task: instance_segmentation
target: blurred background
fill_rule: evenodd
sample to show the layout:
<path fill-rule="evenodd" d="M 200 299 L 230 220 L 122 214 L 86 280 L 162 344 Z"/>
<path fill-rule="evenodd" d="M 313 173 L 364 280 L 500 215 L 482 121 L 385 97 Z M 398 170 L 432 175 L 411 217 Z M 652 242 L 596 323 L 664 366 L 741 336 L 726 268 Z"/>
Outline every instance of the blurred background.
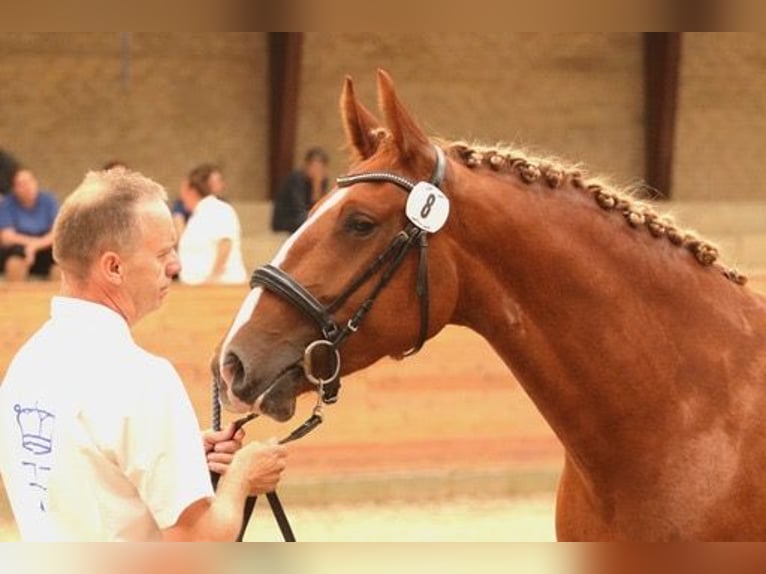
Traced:
<path fill-rule="evenodd" d="M 190 167 L 207 160 L 221 165 L 228 184 L 227 196 L 240 215 L 247 268 L 269 261 L 285 237 L 270 232 L 271 199 L 308 148 L 318 145 L 329 151 L 331 176 L 342 174 L 348 166 L 337 105 L 344 76 L 353 76 L 359 98 L 376 112 L 375 69 L 391 72 L 401 98 L 430 134 L 491 144 L 504 142 L 577 162 L 619 184 L 641 184 L 656 206 L 720 245 L 723 260 L 749 274 L 756 289 L 763 289 L 766 266 L 766 190 L 760 181 L 766 135 L 766 33 L 426 33 L 106 32 L 102 33 L 3 33 L 0 39 L 0 144 L 33 170 L 43 186 L 63 200 L 88 171 L 116 158 L 164 184 L 172 198 Z M 294 446 L 282 493 L 299 540 L 553 540 L 556 481 L 563 454 L 555 437 L 489 345 L 468 330 L 449 327 L 417 356 L 401 364 L 386 360 L 345 380 L 341 399 L 319 431 Z M 243 287 L 177 287 L 162 310 L 138 325 L 138 342 L 175 363 L 188 387 L 203 427 L 210 423 L 208 359 L 247 291 Z M 48 301 L 56 286 L 37 282 L 19 287 L 0 284 L 0 377 L 14 352 L 48 315 Z M 257 510 L 249 536 L 256 541 L 280 538 L 265 505 Z M 285 434 L 293 427 L 257 422 L 247 431 L 253 439 Z M 13 540 L 16 535 L 9 509 L 0 501 L 0 539 Z"/>
<path fill-rule="evenodd" d="M 228 183 L 227 196 L 235 203 L 244 226 L 246 262 L 251 266 L 269 257 L 274 246 L 268 235 L 269 201 L 306 149 L 319 144 L 329 152 L 331 174 L 338 175 L 347 165 L 337 104 L 344 75 L 354 77 L 360 98 L 375 111 L 375 69 L 382 66 L 393 75 L 402 98 L 430 133 L 449 138 L 516 144 L 578 162 L 621 183 L 645 182 L 658 196 L 669 197 L 683 222 L 721 242 L 730 263 L 756 267 L 766 244 L 763 219 L 752 204 L 766 199 L 760 180 L 766 125 L 765 74 L 766 36 L 759 33 L 417 33 L 163 33 L 5 33 L 0 36 L 0 144 L 34 171 L 43 186 L 62 198 L 78 184 L 85 172 L 117 158 L 164 184 L 173 197 L 181 178 L 194 165 L 208 160 L 222 165 Z"/>

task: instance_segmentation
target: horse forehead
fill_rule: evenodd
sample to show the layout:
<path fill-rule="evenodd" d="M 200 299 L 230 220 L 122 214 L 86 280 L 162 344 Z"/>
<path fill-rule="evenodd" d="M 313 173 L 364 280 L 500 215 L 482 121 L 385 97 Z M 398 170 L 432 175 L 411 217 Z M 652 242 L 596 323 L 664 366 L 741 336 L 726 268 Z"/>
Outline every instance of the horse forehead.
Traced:
<path fill-rule="evenodd" d="M 324 199 L 310 215 L 307 219 L 283 244 L 271 262 L 273 266 L 281 268 L 282 265 L 287 258 L 292 248 L 316 223 L 322 216 L 341 203 L 348 193 L 348 188 L 342 188 L 333 192 Z"/>
<path fill-rule="evenodd" d="M 277 267 L 281 267 L 296 242 L 326 213 L 341 203 L 348 193 L 349 188 L 342 188 L 332 193 L 323 200 L 309 217 L 284 243 L 273 259 L 271 264 Z M 254 287 L 245 299 L 239 309 L 232 325 L 227 333 L 221 348 L 225 351 L 244 325 L 252 319 L 263 291 L 262 287 Z M 220 361 L 222 366 L 225 353 L 221 353 Z"/>
<path fill-rule="evenodd" d="M 239 309 L 233 323 L 228 332 L 221 347 L 223 350 L 227 349 L 233 339 L 239 332 L 242 327 L 251 319 L 263 291 L 262 287 L 256 287 L 249 292 Z M 221 353 L 221 363 L 223 363 L 224 353 Z"/>

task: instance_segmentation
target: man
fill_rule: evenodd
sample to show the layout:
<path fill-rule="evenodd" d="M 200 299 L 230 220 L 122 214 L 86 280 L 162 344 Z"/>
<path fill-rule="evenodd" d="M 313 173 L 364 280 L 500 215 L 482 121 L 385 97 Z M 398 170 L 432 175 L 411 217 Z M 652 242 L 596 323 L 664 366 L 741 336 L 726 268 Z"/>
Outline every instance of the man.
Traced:
<path fill-rule="evenodd" d="M 40 190 L 37 180 L 31 170 L 22 168 L 14 174 L 12 193 L 0 201 L 0 271 L 4 271 L 8 281 L 15 282 L 26 280 L 30 274 L 44 278 L 58 278 L 58 273 L 52 257 L 53 225 L 58 209 L 58 202 L 52 194 L 46 191 Z"/>
<path fill-rule="evenodd" d="M 308 213 L 313 206 L 327 191 L 327 168 L 329 161 L 329 157 L 323 149 L 316 147 L 308 150 L 305 156 L 302 169 L 293 171 L 274 199 L 271 224 L 272 231 L 284 231 L 292 233 L 307 219 Z"/>
<path fill-rule="evenodd" d="M 189 174 L 186 185 L 181 187 L 181 199 L 186 209 L 192 214 L 180 238 L 178 248 L 181 265 L 180 280 L 189 285 L 210 284 L 245 284 L 247 276 L 241 251 L 241 231 L 239 219 L 233 207 L 219 198 L 210 186 L 210 176 L 206 171 L 194 170 Z"/>
<path fill-rule="evenodd" d="M 15 355 L 0 391 L 0 469 L 23 540 L 236 540 L 246 496 L 273 490 L 285 465 L 284 447 L 250 444 L 241 448 L 242 433 L 232 437 L 233 427 L 222 433 L 208 433 L 201 441 L 195 415 L 179 376 L 169 362 L 142 350 L 133 340 L 129 329 L 161 304 L 179 267 L 175 249 L 175 234 L 163 187 L 137 173 L 116 169 L 88 174 L 78 189 L 65 201 L 55 224 L 54 255 L 62 270 L 62 294 L 52 300 L 51 318 Z M 214 495 L 209 477 L 209 469 L 224 474 Z"/>

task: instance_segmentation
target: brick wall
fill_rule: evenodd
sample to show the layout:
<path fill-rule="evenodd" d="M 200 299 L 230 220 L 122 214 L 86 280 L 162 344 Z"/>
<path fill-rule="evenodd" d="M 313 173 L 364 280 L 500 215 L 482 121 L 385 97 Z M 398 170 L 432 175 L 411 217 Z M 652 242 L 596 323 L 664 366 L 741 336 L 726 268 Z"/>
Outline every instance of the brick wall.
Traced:
<path fill-rule="evenodd" d="M 266 196 L 267 99 L 265 33 L 131 33 L 129 69 L 125 67 L 122 33 L 12 33 L 0 35 L 0 145 L 13 151 L 38 174 L 42 184 L 55 190 L 62 197 L 78 184 L 86 170 L 102 165 L 107 159 L 120 158 L 166 185 L 174 195 L 181 177 L 199 161 L 216 161 L 224 165 L 232 198 Z"/>
<path fill-rule="evenodd" d="M 766 199 L 766 186 L 762 180 L 766 143 L 766 35 L 754 33 L 685 33 L 683 37 L 679 101 L 679 119 L 675 152 L 674 195 L 680 199 Z"/>
<path fill-rule="evenodd" d="M 583 161 L 596 172 L 611 175 L 621 183 L 641 178 L 643 170 L 643 111 L 641 35 L 637 34 L 483 34 L 471 33 L 380 34 L 366 33 L 310 33 L 306 34 L 297 154 L 312 144 L 322 144 L 333 154 L 333 169 L 340 172 L 347 162 L 340 150 L 344 142 L 338 111 L 338 100 L 344 75 L 351 74 L 356 81 L 357 92 L 369 108 L 376 111 L 375 70 L 380 66 L 392 73 L 401 97 L 429 133 L 459 139 L 522 144 L 575 161 Z"/>
<path fill-rule="evenodd" d="M 116 156 L 161 181 L 175 194 L 180 177 L 195 163 L 210 159 L 224 164 L 233 200 L 265 200 L 268 174 L 267 45 L 266 33 L 132 33 L 127 68 L 122 33 L 8 33 L 0 36 L 0 146 L 8 147 L 37 172 L 43 184 L 64 195 L 78 183 L 86 170 Z M 594 172 L 610 175 L 619 183 L 641 180 L 643 172 L 643 106 L 641 38 L 639 34 L 444 34 L 307 33 L 305 39 L 296 162 L 309 145 L 321 144 L 331 152 L 333 174 L 345 170 L 344 140 L 338 114 L 338 100 L 344 75 L 354 76 L 361 99 L 376 110 L 375 69 L 382 66 L 392 73 L 402 97 L 429 133 L 454 138 L 525 145 L 586 164 Z M 686 33 L 684 37 L 673 193 L 680 199 L 763 199 L 766 195 L 759 182 L 766 129 L 766 75 L 761 73 L 766 61 L 766 37 L 759 34 Z"/>

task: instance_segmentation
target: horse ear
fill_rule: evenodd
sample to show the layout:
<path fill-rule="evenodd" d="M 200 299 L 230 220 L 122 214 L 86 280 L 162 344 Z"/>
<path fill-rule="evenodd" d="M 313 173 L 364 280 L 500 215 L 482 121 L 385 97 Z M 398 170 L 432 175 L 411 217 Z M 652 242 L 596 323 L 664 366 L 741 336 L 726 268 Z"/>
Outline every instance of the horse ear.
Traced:
<path fill-rule="evenodd" d="M 398 98 L 392 78 L 386 71 L 378 69 L 378 92 L 381 110 L 383 111 L 387 126 L 391 132 L 395 144 L 404 159 L 413 157 L 420 148 L 429 145 L 429 140 L 423 131 Z"/>
<path fill-rule="evenodd" d="M 380 127 L 380 123 L 375 116 L 356 99 L 352 80 L 350 76 L 346 76 L 342 92 L 340 104 L 343 123 L 349 146 L 357 157 L 357 159 L 367 159 L 375 153 L 378 143 L 378 139 L 374 132 Z"/>

